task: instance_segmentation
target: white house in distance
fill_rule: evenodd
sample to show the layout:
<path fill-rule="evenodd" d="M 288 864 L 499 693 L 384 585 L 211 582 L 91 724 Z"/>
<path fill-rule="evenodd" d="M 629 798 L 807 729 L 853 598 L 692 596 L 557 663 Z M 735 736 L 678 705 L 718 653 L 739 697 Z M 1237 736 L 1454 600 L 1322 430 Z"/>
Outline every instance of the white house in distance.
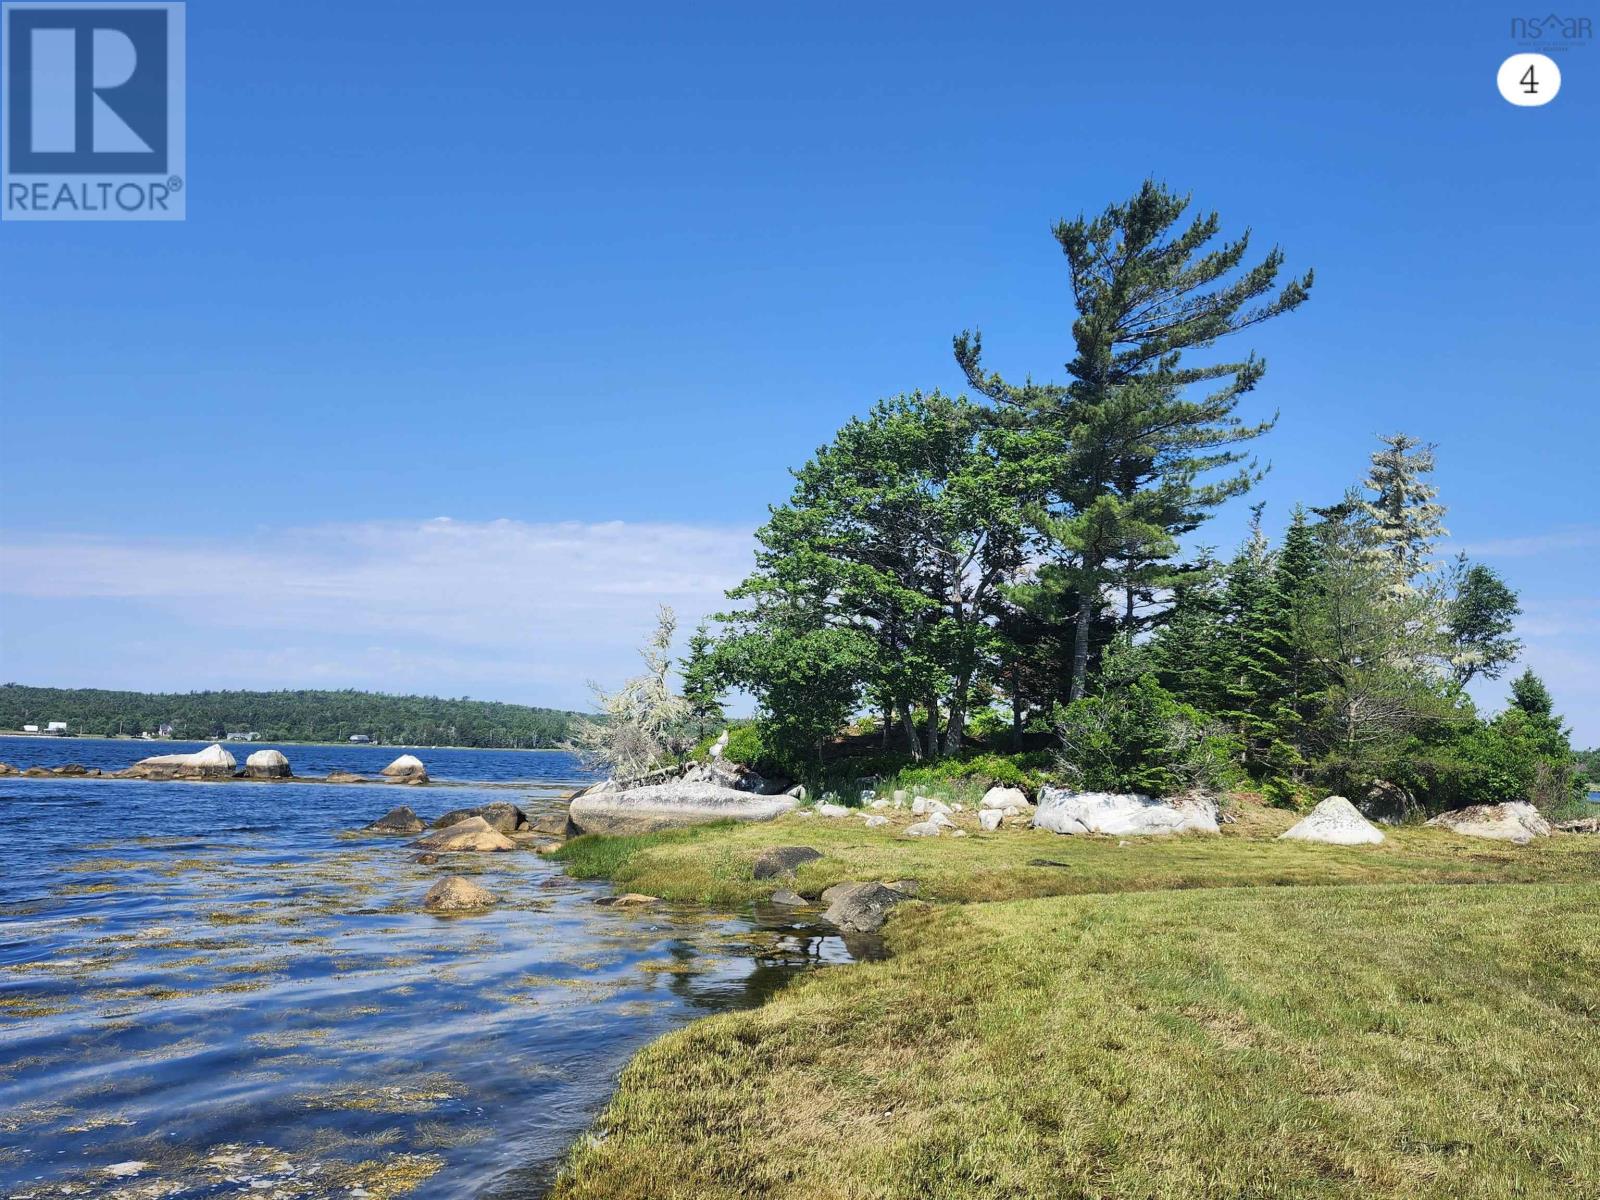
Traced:
<path fill-rule="evenodd" d="M 65 735 L 68 731 L 68 723 L 64 721 L 52 721 L 47 724 L 45 733 L 55 735 Z"/>
<path fill-rule="evenodd" d="M 40 732 L 39 726 L 36 724 L 24 724 L 22 727 L 22 732 L 27 733 L 34 733 L 36 734 Z"/>

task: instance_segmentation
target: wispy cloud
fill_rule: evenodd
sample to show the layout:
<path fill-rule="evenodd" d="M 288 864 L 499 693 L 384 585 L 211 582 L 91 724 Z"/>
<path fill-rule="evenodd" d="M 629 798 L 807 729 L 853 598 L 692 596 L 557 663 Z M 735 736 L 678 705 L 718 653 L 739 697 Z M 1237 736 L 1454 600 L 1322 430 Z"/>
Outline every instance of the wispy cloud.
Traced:
<path fill-rule="evenodd" d="M 1502 538 L 1453 545 L 1448 548 L 1451 552 L 1462 551 L 1473 557 L 1495 558 L 1518 558 L 1600 548 L 1600 526 L 1570 526 L 1564 528 L 1531 535 Z"/>
<path fill-rule="evenodd" d="M 9 608 L 26 607 L 27 622 L 7 620 L 6 675 L 66 683 L 59 669 L 39 674 L 52 655 L 49 615 L 64 607 L 90 606 L 95 621 L 76 620 L 75 647 L 54 646 L 55 660 L 70 659 L 84 638 L 115 641 L 119 663 L 170 661 L 160 686 L 238 686 L 255 673 L 261 686 L 319 683 L 453 692 L 468 686 L 573 703 L 581 700 L 583 681 L 633 669 L 632 649 L 648 629 L 657 603 L 673 604 L 686 624 L 723 605 L 723 593 L 749 570 L 753 542 L 748 531 L 671 524 L 470 522 L 440 518 L 421 522 L 370 522 L 268 532 L 227 540 L 86 536 L 12 537 L 0 546 L 0 590 Z M 18 636 L 23 624 L 47 624 L 43 637 Z"/>

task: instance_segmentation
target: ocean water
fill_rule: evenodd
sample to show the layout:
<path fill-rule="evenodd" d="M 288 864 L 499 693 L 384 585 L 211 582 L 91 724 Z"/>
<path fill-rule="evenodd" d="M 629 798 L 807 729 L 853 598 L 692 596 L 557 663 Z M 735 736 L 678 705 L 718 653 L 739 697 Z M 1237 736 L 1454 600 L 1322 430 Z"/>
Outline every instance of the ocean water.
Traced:
<path fill-rule="evenodd" d="M 432 817 L 445 809 L 510 798 L 534 813 L 553 807 L 583 773 L 567 754 L 427 750 L 419 754 L 444 787 L 0 777 L 0 1196 L 519 1197 L 541 1195 L 563 1151 L 589 1128 L 626 1060 L 649 1040 L 700 1016 L 758 1003 L 801 971 L 877 953 L 871 941 L 843 942 L 809 917 L 779 910 L 717 912 L 676 905 L 627 912 L 594 904 L 609 888 L 568 879 L 560 867 L 529 852 L 449 856 L 437 867 L 411 863 L 405 840 L 350 832 L 400 802 Z M 114 770 L 167 745 L 111 741 L 3 739 L 0 760 L 20 766 L 72 763 Z M 467 874 L 502 898 L 491 913 L 441 918 L 420 911 L 420 896 L 445 872 Z M 285 747 L 297 772 L 376 771 L 398 752 L 391 747 Z"/>

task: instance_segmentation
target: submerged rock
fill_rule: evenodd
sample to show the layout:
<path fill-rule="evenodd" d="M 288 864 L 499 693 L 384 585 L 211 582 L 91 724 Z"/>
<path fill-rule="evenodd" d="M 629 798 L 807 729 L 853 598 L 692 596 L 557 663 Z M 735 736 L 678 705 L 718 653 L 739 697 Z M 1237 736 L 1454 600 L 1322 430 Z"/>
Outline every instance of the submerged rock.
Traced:
<path fill-rule="evenodd" d="M 1296 840 L 1340 845 L 1382 844 L 1386 836 L 1367 820 L 1349 800 L 1340 796 L 1330 796 L 1322 801 L 1305 817 L 1279 836 L 1281 840 Z"/>
<path fill-rule="evenodd" d="M 1497 840 L 1504 840 L 1523 845 L 1538 837 L 1552 836 L 1553 828 L 1533 805 L 1525 802 L 1510 802 L 1496 805 L 1478 805 L 1442 813 L 1426 822 L 1427 826 L 1445 829 L 1462 835 Z"/>
<path fill-rule="evenodd" d="M 0 762 L 0 776 L 5 776 L 17 774 L 18 772 L 16 768 L 6 763 Z"/>
<path fill-rule="evenodd" d="M 752 867 L 752 877 L 757 880 L 771 878 L 790 873 L 801 864 L 822 858 L 821 852 L 808 846 L 780 846 L 763 849 L 755 858 Z"/>
<path fill-rule="evenodd" d="M 618 791 L 585 793 L 572 800 L 568 816 L 582 832 L 613 835 L 646 833 L 725 820 L 767 821 L 794 810 L 799 802 L 787 796 L 760 796 L 711 784 L 678 781 Z"/>
<path fill-rule="evenodd" d="M 558 812 L 542 814 L 536 817 L 526 818 L 528 827 L 531 831 L 552 837 L 565 838 L 573 836 L 578 832 L 566 810 L 562 809 Z"/>
<path fill-rule="evenodd" d="M 326 783 L 366 783 L 371 781 L 358 774 L 340 770 L 329 771 L 325 779 Z"/>
<path fill-rule="evenodd" d="M 515 850 L 516 846 L 512 840 L 494 829 L 480 817 L 473 817 L 436 832 L 413 843 L 414 848 L 447 852 L 494 852 Z"/>
<path fill-rule="evenodd" d="M 453 810 L 446 813 L 431 823 L 435 829 L 444 829 L 474 817 L 480 817 L 492 828 L 501 833 L 510 834 L 528 825 L 527 817 L 520 808 L 510 802 L 496 802 L 491 804 Z"/>
<path fill-rule="evenodd" d="M 828 889 L 833 894 L 823 918 L 846 932 L 873 932 L 881 928 L 893 907 L 909 898 L 904 892 L 873 882 L 843 885 L 840 889 Z"/>
<path fill-rule="evenodd" d="M 1033 822 L 1035 827 L 1063 834 L 1158 835 L 1182 832 L 1219 833 L 1217 805 L 1213 799 L 1203 796 L 1186 796 L 1163 801 L 1139 794 L 1084 793 L 1046 787 L 1042 791 Z"/>
<path fill-rule="evenodd" d="M 291 778 L 292 773 L 289 761 L 286 756 L 276 749 L 263 749 L 252 753 L 247 757 L 245 765 L 246 778 L 259 779 Z"/>
<path fill-rule="evenodd" d="M 407 806 L 398 806 L 376 820 L 363 827 L 367 831 L 379 833 L 408 835 L 421 832 L 425 827 L 423 822 L 413 810 Z"/>
<path fill-rule="evenodd" d="M 627 893 L 615 896 L 598 898 L 594 901 L 598 906 L 623 908 L 644 907 L 652 906 L 660 902 L 658 897 L 639 893 Z"/>
<path fill-rule="evenodd" d="M 410 754 L 403 754 L 394 760 L 379 773 L 386 778 L 411 782 L 428 782 L 428 774 L 424 765 L 419 759 Z"/>
<path fill-rule="evenodd" d="M 441 880 L 433 885 L 425 895 L 422 902 L 424 909 L 434 912 L 452 912 L 482 910 L 491 907 L 497 903 L 498 898 L 486 889 L 460 876 L 452 876 Z"/>

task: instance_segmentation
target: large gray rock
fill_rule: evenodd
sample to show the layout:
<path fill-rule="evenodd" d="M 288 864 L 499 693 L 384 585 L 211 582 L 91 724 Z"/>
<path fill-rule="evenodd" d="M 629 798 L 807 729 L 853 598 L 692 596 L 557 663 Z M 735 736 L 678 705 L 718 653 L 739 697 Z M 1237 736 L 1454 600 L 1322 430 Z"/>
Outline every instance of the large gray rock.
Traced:
<path fill-rule="evenodd" d="M 286 756 L 276 749 L 262 749 L 254 752 L 247 757 L 244 770 L 245 777 L 255 779 L 268 779 L 289 778 L 292 774 L 290 763 Z"/>
<path fill-rule="evenodd" d="M 520 808 L 510 802 L 496 802 L 491 804 L 452 810 L 431 823 L 435 829 L 443 829 L 474 817 L 480 817 L 492 828 L 503 834 L 510 834 L 526 827 L 528 823 L 526 816 Z"/>
<path fill-rule="evenodd" d="M 1382 844 L 1386 836 L 1367 820 L 1349 800 L 1340 796 L 1329 796 L 1321 802 L 1305 817 L 1279 836 L 1281 840 L 1295 840 L 1340 845 Z"/>
<path fill-rule="evenodd" d="M 425 826 L 423 822 L 409 806 L 399 806 L 364 827 L 366 831 L 385 834 L 409 835 L 422 832 Z"/>
<path fill-rule="evenodd" d="M 1033 822 L 1035 827 L 1063 834 L 1096 833 L 1119 836 L 1168 834 L 1182 832 L 1219 832 L 1218 819 L 1219 811 L 1215 801 L 1203 796 L 1191 796 L 1162 801 L 1138 794 L 1084 793 L 1047 787 L 1042 789 Z"/>
<path fill-rule="evenodd" d="M 423 898 L 423 909 L 432 912 L 480 911 L 493 906 L 497 901 L 497 897 L 486 889 L 462 877 L 452 875 L 433 885 Z"/>
<path fill-rule="evenodd" d="M 882 927 L 893 907 L 909 898 L 904 892 L 873 882 L 846 885 L 829 889 L 823 896 L 830 903 L 823 918 L 846 932 L 873 932 Z"/>
<path fill-rule="evenodd" d="M 1427 826 L 1445 829 L 1466 836 L 1509 841 L 1522 846 L 1535 838 L 1550 836 L 1554 830 L 1531 803 L 1511 802 L 1495 805 L 1478 805 L 1442 813 L 1427 822 Z"/>
<path fill-rule="evenodd" d="M 822 858 L 821 851 L 805 846 L 780 846 L 762 850 L 755 858 L 752 868 L 752 877 L 759 880 L 776 877 L 791 872 L 802 863 Z"/>
<path fill-rule="evenodd" d="M 236 759 L 219 744 L 212 744 L 199 752 L 153 756 L 139 761 L 126 773 L 137 777 L 154 778 L 185 778 L 208 779 L 231 778 L 236 769 Z"/>
<path fill-rule="evenodd" d="M 788 796 L 760 796 L 712 784 L 676 781 L 615 792 L 587 793 L 574 798 L 569 808 L 570 819 L 583 833 L 615 835 L 639 834 L 726 820 L 767 821 L 794 810 L 799 802 Z"/>
<path fill-rule="evenodd" d="M 473 817 L 446 828 L 437 831 L 412 844 L 415 849 L 449 852 L 485 852 L 514 850 L 517 846 L 511 839 L 491 827 L 480 817 Z"/>
<path fill-rule="evenodd" d="M 766 794 L 773 790 L 766 779 L 747 765 L 731 762 L 717 756 L 702 762 L 696 762 L 687 767 L 680 778 L 680 782 L 695 783 L 707 783 L 726 788 L 758 794 Z"/>

